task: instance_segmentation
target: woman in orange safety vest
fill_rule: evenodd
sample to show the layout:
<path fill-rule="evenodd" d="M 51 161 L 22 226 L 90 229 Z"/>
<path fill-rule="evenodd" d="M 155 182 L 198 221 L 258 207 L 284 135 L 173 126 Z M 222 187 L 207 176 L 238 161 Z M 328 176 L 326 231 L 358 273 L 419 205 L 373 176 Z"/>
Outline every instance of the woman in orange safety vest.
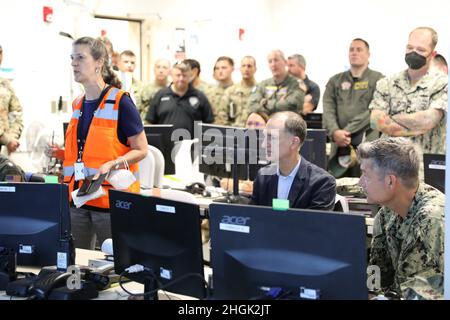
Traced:
<path fill-rule="evenodd" d="M 53 144 L 50 154 L 63 161 L 64 181 L 69 187 L 69 193 L 81 187 L 88 176 L 97 177 L 112 170 L 128 168 L 135 176 L 137 181 L 130 185 L 128 192 L 139 192 L 138 162 L 146 156 L 147 150 L 147 142 L 142 123 L 138 112 L 128 93 L 120 90 L 121 84 L 111 69 L 107 51 L 101 40 L 88 37 L 83 37 L 74 41 L 71 55 L 74 79 L 83 85 L 85 94 L 75 99 L 72 106 L 73 114 L 66 131 L 65 144 L 64 150 Z M 75 247 L 87 249 L 95 249 L 96 240 L 101 245 L 104 240 L 111 237 L 108 190 L 113 187 L 105 180 L 102 184 L 103 195 L 87 202 L 79 208 L 71 205 L 71 222 L 74 238 Z"/>

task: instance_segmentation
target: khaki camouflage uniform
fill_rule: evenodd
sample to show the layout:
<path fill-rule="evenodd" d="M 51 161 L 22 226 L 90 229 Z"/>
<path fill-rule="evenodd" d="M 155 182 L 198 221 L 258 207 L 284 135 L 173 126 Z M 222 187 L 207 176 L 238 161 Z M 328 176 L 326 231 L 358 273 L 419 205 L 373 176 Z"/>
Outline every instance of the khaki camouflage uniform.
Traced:
<path fill-rule="evenodd" d="M 145 120 L 151 101 L 157 92 L 167 86 L 160 86 L 154 83 L 149 84 L 137 84 L 135 88 L 135 93 L 136 105 L 140 114 L 142 120 Z"/>
<path fill-rule="evenodd" d="M 196 89 L 200 91 L 201 91 L 206 94 L 206 93 L 209 89 L 213 87 L 213 86 L 205 81 L 201 80 L 200 79 L 200 83 L 194 88 Z"/>
<path fill-rule="evenodd" d="M 408 114 L 433 108 L 441 110 L 446 114 L 448 101 L 447 92 L 448 77 L 442 73 L 431 71 L 426 74 L 413 86 L 411 86 L 406 70 L 391 77 L 379 81 L 371 103 L 369 109 L 375 109 L 384 111 L 391 116 L 404 113 Z M 445 145 L 446 121 L 444 116 L 438 126 L 423 135 L 409 138 L 420 145 L 424 153 L 432 153 L 445 154 Z"/>
<path fill-rule="evenodd" d="M 392 290 L 404 298 L 413 299 L 428 299 L 443 298 L 444 246 L 444 209 L 445 195 L 428 185 L 420 184 L 407 215 L 404 219 L 388 208 L 382 207 L 376 215 L 373 228 L 373 237 L 369 264 L 379 266 L 381 271 L 381 286 L 383 290 Z"/>
<path fill-rule="evenodd" d="M 249 99 L 249 112 L 260 111 L 267 113 L 268 115 L 280 111 L 291 111 L 301 113 L 303 108 L 305 92 L 299 88 L 299 84 L 296 78 L 290 75 L 289 75 L 279 84 L 276 83 L 274 78 L 267 79 L 258 84 L 253 91 Z"/>
<path fill-rule="evenodd" d="M 23 129 L 22 112 L 23 114 L 22 108 L 18 99 L 9 81 L 0 77 L 0 145 L 6 145 L 14 139 L 18 140 L 20 136 Z"/>
<path fill-rule="evenodd" d="M 225 90 L 225 93 L 222 98 L 219 105 L 218 112 L 218 116 L 222 119 L 226 119 L 226 125 L 234 126 L 239 127 L 245 127 L 246 121 L 249 115 L 248 102 L 254 86 L 248 87 L 242 81 L 241 83 L 235 84 Z"/>
<path fill-rule="evenodd" d="M 228 117 L 226 116 L 226 112 L 225 110 L 221 110 L 222 106 L 220 104 L 223 97 L 225 93 L 225 90 L 231 86 L 225 87 L 224 87 L 217 85 L 219 86 L 212 86 L 204 92 L 208 99 L 211 105 L 213 112 L 215 121 L 213 122 L 216 124 L 223 125 L 227 125 L 228 121 Z"/>
<path fill-rule="evenodd" d="M 389 78 L 385 78 L 379 81 L 372 101 L 369 107 L 370 110 L 375 109 L 384 111 L 391 116 L 405 113 L 409 114 L 433 108 L 443 110 L 444 114 L 440 122 L 436 127 L 422 135 L 411 137 L 407 137 L 421 147 L 420 154 L 421 163 L 419 176 L 422 180 L 424 171 L 422 153 L 445 154 L 446 118 L 448 98 L 448 77 L 442 73 L 430 70 L 412 87 L 408 78 L 407 71 L 403 71 Z M 387 135 L 382 133 L 382 137 Z"/>

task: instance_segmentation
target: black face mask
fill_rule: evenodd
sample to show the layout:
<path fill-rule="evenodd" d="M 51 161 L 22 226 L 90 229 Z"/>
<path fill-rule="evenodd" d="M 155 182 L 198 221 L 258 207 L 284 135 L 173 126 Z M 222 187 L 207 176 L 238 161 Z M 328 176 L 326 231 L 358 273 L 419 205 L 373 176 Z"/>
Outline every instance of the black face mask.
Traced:
<path fill-rule="evenodd" d="M 425 66 L 426 62 L 426 57 L 423 56 L 414 51 L 411 52 L 406 54 L 405 57 L 405 61 L 409 67 L 410 69 L 417 70 Z"/>

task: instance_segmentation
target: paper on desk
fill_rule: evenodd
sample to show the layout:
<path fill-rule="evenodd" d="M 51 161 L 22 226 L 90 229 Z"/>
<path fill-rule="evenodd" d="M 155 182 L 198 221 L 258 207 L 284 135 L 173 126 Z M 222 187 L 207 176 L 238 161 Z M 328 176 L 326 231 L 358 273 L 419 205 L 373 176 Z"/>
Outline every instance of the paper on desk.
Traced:
<path fill-rule="evenodd" d="M 73 201 L 76 207 L 78 208 L 85 204 L 86 202 L 91 200 L 96 199 L 106 194 L 101 186 L 98 190 L 91 194 L 88 194 L 84 196 L 77 196 L 78 191 L 79 189 L 74 190 L 71 194 L 72 196 Z"/>

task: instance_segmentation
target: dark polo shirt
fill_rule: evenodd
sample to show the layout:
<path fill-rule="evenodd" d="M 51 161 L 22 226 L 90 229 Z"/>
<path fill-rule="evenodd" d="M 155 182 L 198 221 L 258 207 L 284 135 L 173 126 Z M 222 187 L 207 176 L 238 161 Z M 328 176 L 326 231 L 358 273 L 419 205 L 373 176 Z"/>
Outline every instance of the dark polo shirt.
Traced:
<path fill-rule="evenodd" d="M 194 136 L 194 121 L 201 121 L 205 123 L 212 123 L 214 118 L 211 106 L 205 95 L 200 91 L 189 85 L 188 91 L 181 97 L 174 92 L 171 88 L 171 86 L 162 89 L 156 93 L 150 105 L 149 110 L 146 116 L 146 120 L 153 124 L 173 124 L 175 129 L 183 128 L 189 131 L 193 140 Z"/>

